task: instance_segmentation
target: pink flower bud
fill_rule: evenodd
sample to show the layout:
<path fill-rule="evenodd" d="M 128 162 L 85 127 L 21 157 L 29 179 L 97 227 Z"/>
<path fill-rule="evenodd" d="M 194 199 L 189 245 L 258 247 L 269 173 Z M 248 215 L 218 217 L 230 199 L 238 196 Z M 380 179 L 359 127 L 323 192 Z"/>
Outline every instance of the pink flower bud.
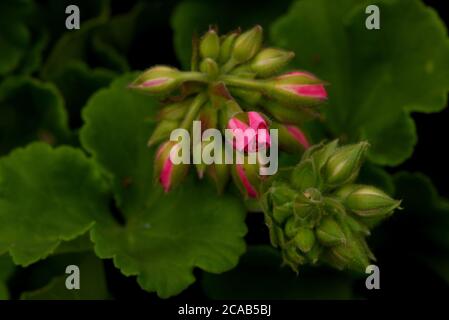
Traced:
<path fill-rule="evenodd" d="M 168 192 L 184 178 L 188 170 L 188 165 L 184 164 L 174 164 L 171 159 L 170 156 L 172 153 L 177 154 L 181 148 L 179 143 L 172 141 L 167 141 L 161 145 L 157 151 L 155 161 L 155 176 L 158 180 L 158 181 L 162 186 L 165 192 Z"/>
<path fill-rule="evenodd" d="M 269 81 L 268 94 L 272 97 L 281 101 L 293 104 L 299 104 L 303 106 L 310 106 L 318 104 L 326 100 L 327 98 L 327 93 L 322 81 L 313 75 L 307 72 L 297 71 L 293 71 L 277 77 Z"/>
<path fill-rule="evenodd" d="M 151 94 L 162 95 L 170 93 L 173 90 L 180 84 L 180 74 L 179 70 L 171 67 L 163 66 L 156 66 L 147 70 L 140 75 L 129 87 L 135 89 L 146 92 Z"/>
<path fill-rule="evenodd" d="M 310 145 L 306 137 L 302 131 L 297 127 L 293 125 L 287 125 L 286 127 L 288 132 L 290 133 L 293 138 L 294 139 L 305 149 L 309 148 Z"/>
<path fill-rule="evenodd" d="M 231 118 L 228 122 L 227 127 L 232 130 L 233 136 L 233 147 L 242 152 L 255 152 L 262 148 L 270 147 L 271 141 L 268 129 L 268 125 L 264 117 L 260 113 L 252 111 L 253 112 L 240 113 Z"/>
<path fill-rule="evenodd" d="M 259 196 L 258 187 L 258 183 L 260 182 L 259 169 L 259 164 L 247 164 L 246 162 L 243 164 L 237 164 L 233 165 L 232 175 L 235 183 L 242 193 L 247 197 L 252 198 L 256 198 Z"/>
<path fill-rule="evenodd" d="M 306 136 L 300 128 L 294 125 L 289 125 L 276 122 L 272 120 L 271 127 L 273 129 L 277 129 L 278 133 L 279 145 L 282 150 L 292 153 L 302 153 L 305 149 L 309 148 L 310 144 Z"/>

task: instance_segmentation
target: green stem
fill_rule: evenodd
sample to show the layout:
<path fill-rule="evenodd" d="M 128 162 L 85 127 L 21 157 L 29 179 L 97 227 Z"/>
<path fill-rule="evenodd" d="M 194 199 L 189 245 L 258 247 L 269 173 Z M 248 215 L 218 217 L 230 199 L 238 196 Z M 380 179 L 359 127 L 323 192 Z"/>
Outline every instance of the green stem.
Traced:
<path fill-rule="evenodd" d="M 260 81 L 250 79 L 246 79 L 233 76 L 226 75 L 221 77 L 221 80 L 225 82 L 226 85 L 231 86 L 239 87 L 248 89 L 259 90 L 263 90 L 266 88 L 266 84 Z"/>
<path fill-rule="evenodd" d="M 203 92 L 204 93 L 199 93 L 195 98 L 190 106 L 188 111 L 181 124 L 181 128 L 188 130 L 189 130 L 192 124 L 192 123 L 197 116 L 202 105 L 206 102 L 207 94 Z"/>
<path fill-rule="evenodd" d="M 205 74 L 204 73 L 191 71 L 192 72 L 182 72 L 180 76 L 180 79 L 183 81 L 196 81 L 206 83 L 208 82 L 208 76 Z"/>
<path fill-rule="evenodd" d="M 235 67 L 238 64 L 232 57 L 222 66 L 221 71 L 223 73 L 227 73 Z"/>

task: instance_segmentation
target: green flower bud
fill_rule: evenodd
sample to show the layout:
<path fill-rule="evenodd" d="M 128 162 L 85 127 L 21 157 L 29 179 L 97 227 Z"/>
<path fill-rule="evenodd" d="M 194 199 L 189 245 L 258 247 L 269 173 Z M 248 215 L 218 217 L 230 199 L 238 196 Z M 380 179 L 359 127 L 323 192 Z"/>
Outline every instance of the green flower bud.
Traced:
<path fill-rule="evenodd" d="M 233 179 L 235 183 L 238 188 L 246 198 L 258 198 L 260 195 L 260 186 L 261 178 L 259 173 L 260 169 L 260 164 L 258 163 L 252 164 L 248 163 L 248 159 L 245 159 L 243 164 L 233 164 L 231 172 Z"/>
<path fill-rule="evenodd" d="M 278 71 L 292 60 L 294 56 L 294 53 L 274 48 L 267 48 L 260 51 L 251 62 L 251 66 L 252 70 L 262 77 L 266 77 L 272 75 Z"/>
<path fill-rule="evenodd" d="M 217 64 L 213 59 L 209 58 L 204 58 L 200 65 L 200 71 L 207 74 L 211 79 L 215 79 L 218 76 L 219 72 L 219 68 Z"/>
<path fill-rule="evenodd" d="M 245 32 L 238 36 L 235 42 L 232 53 L 232 59 L 238 63 L 242 63 L 247 61 L 254 57 L 259 50 L 262 44 L 262 40 L 263 36 L 262 27 L 258 25 L 250 30 Z"/>
<path fill-rule="evenodd" d="M 284 228 L 285 235 L 289 238 L 294 238 L 297 232 L 297 230 L 299 227 L 299 225 L 297 219 L 293 216 L 286 221 Z"/>
<path fill-rule="evenodd" d="M 294 169 L 292 173 L 291 182 L 294 187 L 300 191 L 303 191 L 309 188 L 318 187 L 319 183 L 319 176 L 317 171 L 316 171 L 314 162 L 310 159 L 308 159 L 299 163 Z"/>
<path fill-rule="evenodd" d="M 278 121 L 283 123 L 288 124 L 302 125 L 304 121 L 314 119 L 318 117 L 318 113 L 310 108 L 295 108 L 281 104 L 275 101 L 262 98 L 259 103 L 265 111 Z"/>
<path fill-rule="evenodd" d="M 182 120 L 191 104 L 193 99 L 189 98 L 191 99 L 186 99 L 180 102 L 169 104 L 163 107 L 159 112 L 157 116 L 157 120 L 174 120 L 178 121 Z"/>
<path fill-rule="evenodd" d="M 349 195 L 354 191 L 359 188 L 359 185 L 355 184 L 347 184 L 349 185 L 345 185 L 339 188 L 334 192 L 334 196 L 344 202 Z"/>
<path fill-rule="evenodd" d="M 200 42 L 199 50 L 202 58 L 209 58 L 215 60 L 217 59 L 220 53 L 220 40 L 215 30 L 211 29 L 203 36 L 203 37 Z"/>
<path fill-rule="evenodd" d="M 385 193 L 377 188 L 370 186 L 360 185 L 348 195 L 345 201 L 345 205 L 353 212 L 358 215 L 362 217 L 383 217 L 389 214 L 400 205 L 401 201 L 396 200 L 391 198 Z"/>
<path fill-rule="evenodd" d="M 224 163 L 216 163 L 207 167 L 206 171 L 206 175 L 211 179 L 216 187 L 218 194 L 222 194 L 229 180 L 230 176 L 230 166 Z"/>
<path fill-rule="evenodd" d="M 349 241 L 345 244 L 338 245 L 333 247 L 328 251 L 327 256 L 327 262 L 338 269 L 343 269 L 345 268 L 360 272 L 365 272 L 366 266 L 369 265 L 369 261 L 370 261 L 368 252 L 366 252 L 365 247 L 363 243 L 363 239 L 356 237 Z"/>
<path fill-rule="evenodd" d="M 321 214 L 319 206 L 320 202 L 319 201 L 313 202 L 315 201 L 310 201 L 310 199 L 303 194 L 300 193 L 296 198 L 293 207 L 296 218 L 300 221 L 302 225 L 310 227 L 314 227 L 320 218 Z"/>
<path fill-rule="evenodd" d="M 336 139 L 329 143 L 325 144 L 320 148 L 314 151 L 313 154 L 313 159 L 315 163 L 318 170 L 321 171 L 321 170 L 325 165 L 332 154 L 334 154 L 338 147 L 338 139 Z"/>
<path fill-rule="evenodd" d="M 361 234 L 367 236 L 369 236 L 371 233 L 368 227 L 364 224 L 360 222 L 354 218 L 349 215 L 346 215 L 345 218 L 345 222 L 352 232 L 356 234 Z"/>
<path fill-rule="evenodd" d="M 148 146 L 150 147 L 163 141 L 168 139 L 170 136 L 171 132 L 175 129 L 179 127 L 179 121 L 171 120 L 164 120 L 160 122 L 159 123 L 154 130 L 148 142 Z"/>
<path fill-rule="evenodd" d="M 323 81 L 311 74 L 306 72 L 297 71 L 293 71 L 265 81 L 265 91 L 268 96 L 287 105 L 305 107 L 312 107 L 320 104 L 327 100 L 328 95 Z"/>
<path fill-rule="evenodd" d="M 276 222 L 280 224 L 282 224 L 285 220 L 293 215 L 293 204 L 291 203 L 286 203 L 286 204 L 279 206 L 275 206 L 273 209 L 273 217 Z"/>
<path fill-rule="evenodd" d="M 284 263 L 288 264 L 289 265 L 297 272 L 297 270 L 296 266 L 304 264 L 306 261 L 305 257 L 301 255 L 298 251 L 298 249 L 293 245 L 289 245 L 284 251 Z"/>
<path fill-rule="evenodd" d="M 239 77 L 240 78 L 248 79 L 252 79 L 256 78 L 257 74 L 252 70 L 250 65 L 246 64 L 244 64 L 235 68 L 230 71 L 230 75 L 235 75 Z"/>
<path fill-rule="evenodd" d="M 281 206 L 285 204 L 290 203 L 295 199 L 296 195 L 296 191 L 284 183 L 276 183 L 278 184 L 272 186 L 270 189 L 270 193 L 272 201 L 275 206 Z"/>
<path fill-rule="evenodd" d="M 316 230 L 316 235 L 318 239 L 323 245 L 328 246 L 334 246 L 338 244 L 344 243 L 346 242 L 346 238 L 342 230 L 338 224 L 335 220 L 329 217 L 326 217 L 321 220 L 320 224 Z"/>
<path fill-rule="evenodd" d="M 130 88 L 157 95 L 166 95 L 170 93 L 179 86 L 182 81 L 181 72 L 175 68 L 170 67 L 166 66 L 156 66 L 146 70 L 140 75 L 133 83 L 129 85 Z"/>
<path fill-rule="evenodd" d="M 155 159 L 154 164 L 154 176 L 156 181 L 158 181 L 163 188 L 165 192 L 169 192 L 173 188 L 180 184 L 187 174 L 189 167 L 187 164 L 174 164 L 171 160 L 170 153 L 179 153 L 182 149 L 179 143 L 174 141 L 167 141 L 162 144 L 157 150 Z"/>
<path fill-rule="evenodd" d="M 237 98 L 238 98 L 245 103 L 251 106 L 255 106 L 260 100 L 262 96 L 262 94 L 261 93 L 257 91 L 238 88 L 232 88 L 231 90 L 230 88 L 230 93 Z"/>
<path fill-rule="evenodd" d="M 294 238 L 294 242 L 302 252 L 306 253 L 310 251 L 314 245 L 315 243 L 315 235 L 313 231 L 307 228 L 300 227 L 299 229 L 298 227 L 297 233 Z"/>
<path fill-rule="evenodd" d="M 239 34 L 238 32 L 233 32 L 226 36 L 225 36 L 221 43 L 221 45 L 219 57 L 218 61 L 222 64 L 226 63 L 230 58 L 235 41 Z"/>
<path fill-rule="evenodd" d="M 329 186 L 337 186 L 352 182 L 357 177 L 363 160 L 363 157 L 369 145 L 367 142 L 361 142 L 359 143 L 338 148 L 328 160 L 324 169 L 325 181 Z"/>
<path fill-rule="evenodd" d="M 323 248 L 316 240 L 315 243 L 311 249 L 311 250 L 306 253 L 306 256 L 308 260 L 309 260 L 311 264 L 316 264 L 318 261 L 323 250 Z"/>
<path fill-rule="evenodd" d="M 214 128 L 216 128 L 218 124 L 218 113 L 217 109 L 213 107 L 211 103 L 206 103 L 202 108 L 199 114 L 198 119 L 201 123 L 201 128 L 203 131 L 207 129 Z"/>

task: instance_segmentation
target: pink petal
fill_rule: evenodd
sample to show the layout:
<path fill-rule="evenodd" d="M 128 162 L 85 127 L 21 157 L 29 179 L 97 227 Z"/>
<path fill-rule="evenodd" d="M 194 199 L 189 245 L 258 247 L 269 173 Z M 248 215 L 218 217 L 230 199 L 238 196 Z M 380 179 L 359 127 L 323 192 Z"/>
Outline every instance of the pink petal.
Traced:
<path fill-rule="evenodd" d="M 324 87 L 324 85 L 318 84 L 306 85 L 302 84 L 304 85 L 285 85 L 279 86 L 282 88 L 289 91 L 301 96 L 310 97 L 320 99 L 322 100 L 327 99 L 327 93 Z"/>
<path fill-rule="evenodd" d="M 258 112 L 250 111 L 252 112 L 248 112 L 249 126 L 255 130 L 259 129 L 260 128 L 267 128 L 267 125 L 265 120 Z"/>
<path fill-rule="evenodd" d="M 258 195 L 257 191 L 255 189 L 251 184 L 247 178 L 244 170 L 243 166 L 239 164 L 236 164 L 236 170 L 239 177 L 242 182 L 243 185 L 247 192 L 248 196 L 252 198 L 256 198 Z"/>
<path fill-rule="evenodd" d="M 169 157 L 168 157 L 164 163 L 162 170 L 160 174 L 160 182 L 163 187 L 164 191 L 167 192 L 170 190 L 171 181 L 171 177 L 173 170 L 173 164 L 171 161 Z"/>
<path fill-rule="evenodd" d="M 304 134 L 298 127 L 290 125 L 286 125 L 287 129 L 290 134 L 306 149 L 310 147 L 310 145 L 305 135 Z"/>
<path fill-rule="evenodd" d="M 139 85 L 142 87 L 153 87 L 161 84 L 167 81 L 169 79 L 167 78 L 157 78 L 155 79 L 149 80 L 144 82 L 141 84 Z"/>

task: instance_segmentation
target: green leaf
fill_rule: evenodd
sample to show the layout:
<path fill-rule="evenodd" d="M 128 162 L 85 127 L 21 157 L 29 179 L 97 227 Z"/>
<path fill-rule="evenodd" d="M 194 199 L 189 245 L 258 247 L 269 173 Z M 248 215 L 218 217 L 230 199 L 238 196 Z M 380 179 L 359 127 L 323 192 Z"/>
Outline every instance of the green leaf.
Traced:
<path fill-rule="evenodd" d="M 24 56 L 31 40 L 30 32 L 26 24 L 26 20 L 31 8 L 31 1 L 5 0 L 0 2 L 0 76 L 9 73 L 19 66 L 21 60 Z"/>
<path fill-rule="evenodd" d="M 17 72 L 21 74 L 31 74 L 37 70 L 38 70 L 42 62 L 43 58 L 43 52 L 45 48 L 48 43 L 48 33 L 41 30 L 33 30 L 31 37 L 31 45 L 26 51 L 23 56 L 20 67 L 18 68 Z"/>
<path fill-rule="evenodd" d="M 132 46 L 137 42 L 148 41 L 147 36 L 143 39 L 137 39 L 140 29 L 152 24 L 154 19 L 152 16 L 157 14 L 157 10 L 148 11 L 150 5 L 139 3 L 134 6 L 132 10 L 123 14 L 110 17 L 109 9 L 106 1 L 102 1 L 98 15 L 87 21 L 81 23 L 82 27 L 78 30 L 72 30 L 62 35 L 51 51 L 42 71 L 42 77 L 55 81 L 67 63 L 76 62 L 83 62 L 89 66 L 121 72 L 129 71 L 128 59 L 128 55 Z"/>
<path fill-rule="evenodd" d="M 22 293 L 21 299 L 28 300 L 97 300 L 109 298 L 103 264 L 104 263 L 92 253 L 87 253 L 82 255 L 71 255 L 71 258 L 67 260 L 66 264 L 60 266 L 59 270 L 64 272 L 67 265 L 75 265 L 79 267 L 80 273 L 80 289 L 76 290 L 68 290 L 65 283 L 69 274 L 66 274 L 55 277 L 45 286 L 39 289 Z"/>
<path fill-rule="evenodd" d="M 107 188 L 95 164 L 80 151 L 70 147 L 62 147 L 54 149 L 44 143 L 35 143 L 24 148 L 17 149 L 7 156 L 0 160 L 0 254 L 8 250 L 16 264 L 26 266 L 46 257 L 53 252 L 62 241 L 68 241 L 74 239 L 89 230 L 95 222 L 100 220 L 102 216 L 107 216 Z"/>
<path fill-rule="evenodd" d="M 64 67 L 53 79 L 53 81 L 60 90 L 66 103 L 66 108 L 69 115 L 70 125 L 71 128 L 77 128 L 81 126 L 81 110 L 85 105 L 92 94 L 101 88 L 108 86 L 116 75 L 114 72 L 106 69 L 90 69 L 83 61 L 69 61 Z"/>
<path fill-rule="evenodd" d="M 6 282 L 11 275 L 15 269 L 14 263 L 13 263 L 11 259 L 8 255 L 5 254 L 0 256 L 0 300 L 7 300 L 9 297 L 9 293 L 8 289 L 6 285 Z"/>
<path fill-rule="evenodd" d="M 179 3 L 174 12 L 171 21 L 172 28 L 174 29 L 174 43 L 177 56 L 184 68 L 188 69 L 190 65 L 192 46 L 192 34 L 200 36 L 207 30 L 210 25 L 214 25 L 218 26 L 220 33 L 225 33 L 239 28 L 246 29 L 258 24 L 264 27 L 268 26 L 273 20 L 286 11 L 290 1 L 258 1 L 256 6 L 253 2 L 246 2 L 230 3 L 227 1 L 208 1 L 189 0 Z"/>
<path fill-rule="evenodd" d="M 82 23 L 82 27 L 78 30 L 72 30 L 63 34 L 52 48 L 41 70 L 41 76 L 46 79 L 52 80 L 63 70 L 65 65 L 71 61 L 88 61 L 91 35 L 92 37 L 92 32 L 107 21 L 109 16 L 109 9 L 107 1 L 100 1 L 100 6 L 96 16 L 89 20 Z"/>
<path fill-rule="evenodd" d="M 427 7 L 418 0 L 388 0 L 368 1 L 346 0 L 342 1 L 322 0 L 303 0 L 295 3 L 287 14 L 274 23 L 271 30 L 271 39 L 274 44 L 295 51 L 297 54 L 293 64 L 297 67 L 307 69 L 330 83 L 328 87 L 329 95 L 329 105 L 323 108 L 326 115 L 326 122 L 333 134 L 349 141 L 368 140 L 372 146 L 369 152 L 370 159 L 377 164 L 388 165 L 397 165 L 411 156 L 416 140 L 416 130 L 410 112 L 438 112 L 445 108 L 449 82 L 449 42 L 444 25 L 434 10 Z M 365 9 L 368 4 L 376 4 L 380 10 L 380 30 L 368 30 L 365 26 L 366 14 Z"/>
<path fill-rule="evenodd" d="M 128 61 L 127 63 L 126 55 L 134 39 L 134 35 L 137 30 L 138 17 L 142 14 L 144 6 L 141 4 L 137 4 L 132 10 L 124 14 L 114 17 L 109 21 L 95 30 L 92 40 L 93 51 L 101 58 L 102 64 L 105 67 L 114 70 L 125 71 L 129 70 Z"/>
<path fill-rule="evenodd" d="M 244 236 L 246 232 L 244 209 L 242 205 L 236 198 L 229 196 L 218 196 L 215 191 L 203 183 L 189 179 L 177 189 L 164 195 L 161 187 L 153 184 L 153 166 L 154 150 L 145 147 L 154 125 L 152 118 L 157 110 L 157 103 L 153 98 L 130 91 L 126 87 L 137 75 L 131 74 L 116 80 L 109 89 L 101 90 L 91 98 L 83 113 L 85 124 L 80 134 L 82 144 L 111 177 L 118 209 L 125 219 L 125 224 L 121 225 L 112 219 L 104 223 L 97 223 L 92 233 L 96 254 L 103 258 L 113 258 L 116 266 L 127 276 L 138 275 L 137 279 L 142 288 L 149 291 L 155 291 L 163 298 L 177 294 L 195 281 L 192 271 L 196 267 L 215 273 L 220 273 L 235 267 L 239 257 L 245 250 Z"/>
<path fill-rule="evenodd" d="M 281 266 L 282 260 L 278 251 L 271 247 L 265 246 L 255 246 L 249 248 L 247 253 L 243 256 L 239 265 L 236 269 L 219 276 L 205 273 L 201 284 L 209 298 L 216 299 L 338 299 L 349 299 L 353 297 L 352 288 L 353 279 L 348 276 L 326 268 L 303 268 L 297 276 L 291 269 Z"/>
<path fill-rule="evenodd" d="M 32 141 L 39 140 L 47 142 L 51 144 L 57 144 L 66 142 L 69 137 L 69 131 L 67 121 L 67 115 L 64 107 L 63 100 L 58 90 L 51 84 L 32 79 L 25 77 L 10 77 L 0 84 L 0 155 L 8 152 L 15 147 L 24 145 Z"/>

